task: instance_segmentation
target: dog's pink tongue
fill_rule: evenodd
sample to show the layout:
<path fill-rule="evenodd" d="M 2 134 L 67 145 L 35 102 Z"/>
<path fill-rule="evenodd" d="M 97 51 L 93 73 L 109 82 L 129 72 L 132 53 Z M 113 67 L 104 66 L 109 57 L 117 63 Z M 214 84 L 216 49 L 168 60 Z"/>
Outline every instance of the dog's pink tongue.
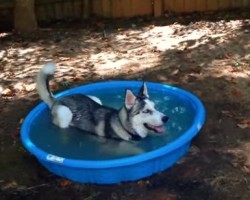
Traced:
<path fill-rule="evenodd" d="M 155 132 L 159 133 L 163 133 L 164 131 L 164 127 L 162 126 L 151 126 L 155 131 Z"/>
<path fill-rule="evenodd" d="M 163 133 L 164 131 L 164 130 L 163 126 L 158 126 L 154 128 L 156 129 L 158 133 Z"/>

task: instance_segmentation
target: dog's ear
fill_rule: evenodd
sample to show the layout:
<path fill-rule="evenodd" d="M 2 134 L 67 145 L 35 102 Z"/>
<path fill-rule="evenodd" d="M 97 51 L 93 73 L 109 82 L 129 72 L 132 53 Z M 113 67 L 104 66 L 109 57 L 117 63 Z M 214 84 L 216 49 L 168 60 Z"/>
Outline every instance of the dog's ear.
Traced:
<path fill-rule="evenodd" d="M 133 108 L 131 107 L 135 104 L 136 100 L 136 97 L 132 92 L 131 90 L 127 89 L 126 92 L 125 101 L 125 105 L 127 109 Z"/>
<path fill-rule="evenodd" d="M 145 82 L 143 82 L 143 84 L 140 89 L 138 96 L 138 97 L 149 98 L 147 87 Z"/>

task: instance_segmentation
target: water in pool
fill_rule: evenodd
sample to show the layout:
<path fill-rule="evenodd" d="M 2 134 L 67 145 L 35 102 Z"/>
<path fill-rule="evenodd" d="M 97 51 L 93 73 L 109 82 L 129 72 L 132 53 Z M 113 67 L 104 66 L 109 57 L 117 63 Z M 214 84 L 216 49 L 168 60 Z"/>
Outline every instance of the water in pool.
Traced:
<path fill-rule="evenodd" d="M 99 137 L 86 133 L 74 128 L 61 129 L 54 125 L 52 123 L 51 117 L 49 109 L 45 109 L 40 113 L 37 116 L 32 122 L 30 129 L 30 136 L 31 140 L 36 146 L 50 154 L 66 158 L 74 159 L 93 160 L 106 160 L 131 156 L 151 151 L 166 145 L 176 139 L 188 129 L 193 123 L 195 113 L 194 109 L 189 103 L 178 97 L 169 93 L 167 89 L 162 89 L 151 91 L 149 87 L 150 99 L 154 101 L 158 110 L 169 116 L 169 120 L 165 126 L 165 134 L 151 134 L 146 138 L 137 142 L 116 141 Z M 106 89 L 108 90 L 100 89 L 88 94 L 97 96 L 102 100 L 103 104 L 118 109 L 123 105 L 125 90 L 124 88 L 117 88 L 113 89 Z M 138 89 L 132 90 L 136 95 Z"/>

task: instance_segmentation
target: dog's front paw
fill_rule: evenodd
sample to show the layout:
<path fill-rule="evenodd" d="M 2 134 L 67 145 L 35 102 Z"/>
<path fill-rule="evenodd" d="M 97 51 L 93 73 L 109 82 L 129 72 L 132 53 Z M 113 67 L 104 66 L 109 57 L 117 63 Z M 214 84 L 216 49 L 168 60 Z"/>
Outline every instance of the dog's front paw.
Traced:
<path fill-rule="evenodd" d="M 132 135 L 131 137 L 130 135 L 128 138 L 128 141 L 132 141 L 133 139 Z"/>
<path fill-rule="evenodd" d="M 131 135 L 127 135 L 123 138 L 121 139 L 128 141 L 132 141 L 132 136 Z"/>

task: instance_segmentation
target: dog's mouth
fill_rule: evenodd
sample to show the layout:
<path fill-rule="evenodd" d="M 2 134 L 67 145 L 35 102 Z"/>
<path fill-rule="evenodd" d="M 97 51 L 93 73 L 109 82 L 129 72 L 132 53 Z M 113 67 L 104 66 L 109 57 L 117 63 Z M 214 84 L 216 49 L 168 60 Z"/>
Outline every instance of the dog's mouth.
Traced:
<path fill-rule="evenodd" d="M 164 126 L 163 125 L 157 126 L 152 125 L 145 123 L 144 125 L 147 129 L 155 132 L 156 133 L 164 133 Z"/>

